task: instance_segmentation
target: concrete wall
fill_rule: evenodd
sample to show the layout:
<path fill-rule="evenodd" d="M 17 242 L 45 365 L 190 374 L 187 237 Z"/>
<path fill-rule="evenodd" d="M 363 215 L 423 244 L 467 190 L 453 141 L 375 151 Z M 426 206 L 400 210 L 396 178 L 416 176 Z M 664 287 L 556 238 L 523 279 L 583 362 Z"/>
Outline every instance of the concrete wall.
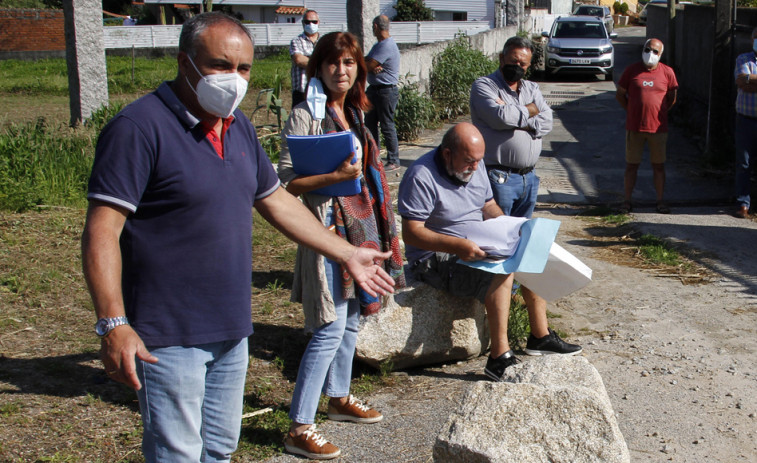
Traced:
<path fill-rule="evenodd" d="M 428 90 L 430 75 L 433 65 L 433 58 L 444 50 L 451 42 L 440 42 L 421 46 L 411 49 L 401 50 L 400 77 L 409 76 L 409 82 L 419 82 L 419 91 L 422 93 Z M 473 48 L 481 51 L 488 56 L 493 57 L 498 55 L 507 39 L 517 34 L 517 27 L 512 26 L 502 28 L 492 29 L 467 38 L 471 44 Z"/>

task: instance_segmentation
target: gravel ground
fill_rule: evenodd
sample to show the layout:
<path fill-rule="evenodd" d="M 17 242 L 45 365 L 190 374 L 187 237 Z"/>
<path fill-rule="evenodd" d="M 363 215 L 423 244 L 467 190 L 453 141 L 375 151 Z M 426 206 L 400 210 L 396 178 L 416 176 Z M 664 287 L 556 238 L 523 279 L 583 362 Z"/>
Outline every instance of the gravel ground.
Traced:
<path fill-rule="evenodd" d="M 757 404 L 754 399 L 757 392 L 757 336 L 757 295 L 753 275 L 757 275 L 757 265 L 746 256 L 733 253 L 734 243 L 744 242 L 757 232 L 757 223 L 731 218 L 718 208 L 703 208 L 669 216 L 636 212 L 633 219 L 647 233 L 673 224 L 687 232 L 676 237 L 693 247 L 709 243 L 702 264 L 723 272 L 705 285 L 683 285 L 680 280 L 651 271 L 621 266 L 596 258 L 596 247 L 586 246 L 585 221 L 561 214 L 559 209 L 537 212 L 538 216 L 562 220 L 558 241 L 592 268 L 595 278 L 589 286 L 549 306 L 549 311 L 559 316 L 552 323 L 585 347 L 583 354 L 601 373 L 633 461 L 726 462 L 757 462 Z M 484 356 L 457 364 L 398 373 L 409 377 L 408 386 L 366 399 L 384 413 L 386 419 L 372 426 L 327 422 L 320 426 L 325 435 L 344 451 L 338 462 L 410 462 L 431 460 L 434 440 L 469 384 L 483 379 Z M 267 460 L 271 462 L 295 462 L 303 459 L 286 455 Z M 521 357 L 525 361 L 540 361 L 536 358 Z"/>

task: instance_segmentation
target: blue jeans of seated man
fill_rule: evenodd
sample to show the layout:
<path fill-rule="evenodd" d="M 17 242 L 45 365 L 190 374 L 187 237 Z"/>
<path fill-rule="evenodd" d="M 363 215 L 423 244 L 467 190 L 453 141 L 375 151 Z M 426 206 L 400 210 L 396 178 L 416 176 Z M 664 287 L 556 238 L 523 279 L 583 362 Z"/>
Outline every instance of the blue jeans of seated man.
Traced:
<path fill-rule="evenodd" d="M 757 162 L 757 120 L 747 118 L 737 114 L 735 125 L 735 146 L 736 150 L 735 159 L 735 190 L 736 200 L 739 206 L 743 206 L 750 207 L 750 180 L 751 172 Z"/>
<path fill-rule="evenodd" d="M 359 305 L 357 299 L 343 300 L 341 285 L 341 266 L 337 263 L 324 258 L 329 289 L 334 300 L 338 320 L 318 327 L 314 332 L 301 359 L 289 415 L 293 422 L 313 425 L 321 393 L 329 397 L 344 397 L 349 395 L 353 360 L 358 332 L 359 316 Z"/>
<path fill-rule="evenodd" d="M 399 90 L 397 86 L 387 87 L 378 89 L 370 85 L 365 93 L 373 106 L 373 109 L 365 115 L 365 123 L 380 148 L 379 125 L 381 133 L 384 137 L 386 145 L 387 155 L 387 162 L 400 165 L 398 149 L 398 139 L 395 125 L 394 116 L 398 104 L 399 94 Z"/>
<path fill-rule="evenodd" d="M 144 428 L 142 448 L 146 462 L 229 462 L 232 453 L 236 450 L 240 432 L 244 387 L 248 362 L 248 339 L 244 339 L 190 346 L 149 347 L 150 352 L 160 359 L 155 365 L 137 360 L 137 373 L 143 388 L 137 391 Z"/>
<path fill-rule="evenodd" d="M 537 201 L 538 191 L 540 181 L 533 171 L 524 175 L 512 173 L 497 169 L 489 169 L 488 174 L 489 180 L 492 188 L 495 201 L 507 216 L 531 218 Z"/>

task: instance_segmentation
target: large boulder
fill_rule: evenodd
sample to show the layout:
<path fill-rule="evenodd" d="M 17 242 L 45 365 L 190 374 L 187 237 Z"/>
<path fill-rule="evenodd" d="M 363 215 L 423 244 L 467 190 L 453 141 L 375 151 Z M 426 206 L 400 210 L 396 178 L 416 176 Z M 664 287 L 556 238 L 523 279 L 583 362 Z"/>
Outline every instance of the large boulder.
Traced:
<path fill-rule="evenodd" d="M 532 360 L 509 368 L 506 377 L 507 382 L 477 382 L 467 390 L 459 409 L 451 415 L 436 441 L 433 456 L 435 462 L 489 462 L 622 463 L 630 462 L 630 456 L 602 381 L 596 369 L 583 357 L 569 357 L 554 355 Z"/>
<path fill-rule="evenodd" d="M 409 279 L 408 287 L 396 293 L 379 313 L 361 320 L 356 350 L 356 358 L 374 367 L 391 363 L 391 368 L 396 369 L 474 358 L 487 351 L 489 346 L 489 332 L 484 305 L 472 298 L 459 298 L 420 282 Z"/>

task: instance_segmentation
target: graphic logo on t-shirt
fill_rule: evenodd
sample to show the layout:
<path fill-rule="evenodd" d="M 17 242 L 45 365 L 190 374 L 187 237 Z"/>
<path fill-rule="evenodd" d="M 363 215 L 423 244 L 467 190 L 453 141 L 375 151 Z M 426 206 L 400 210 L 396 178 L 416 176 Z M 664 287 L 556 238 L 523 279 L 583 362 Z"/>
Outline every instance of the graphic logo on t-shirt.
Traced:
<path fill-rule="evenodd" d="M 646 87 L 653 87 L 654 85 L 654 81 L 642 81 L 642 85 Z"/>

